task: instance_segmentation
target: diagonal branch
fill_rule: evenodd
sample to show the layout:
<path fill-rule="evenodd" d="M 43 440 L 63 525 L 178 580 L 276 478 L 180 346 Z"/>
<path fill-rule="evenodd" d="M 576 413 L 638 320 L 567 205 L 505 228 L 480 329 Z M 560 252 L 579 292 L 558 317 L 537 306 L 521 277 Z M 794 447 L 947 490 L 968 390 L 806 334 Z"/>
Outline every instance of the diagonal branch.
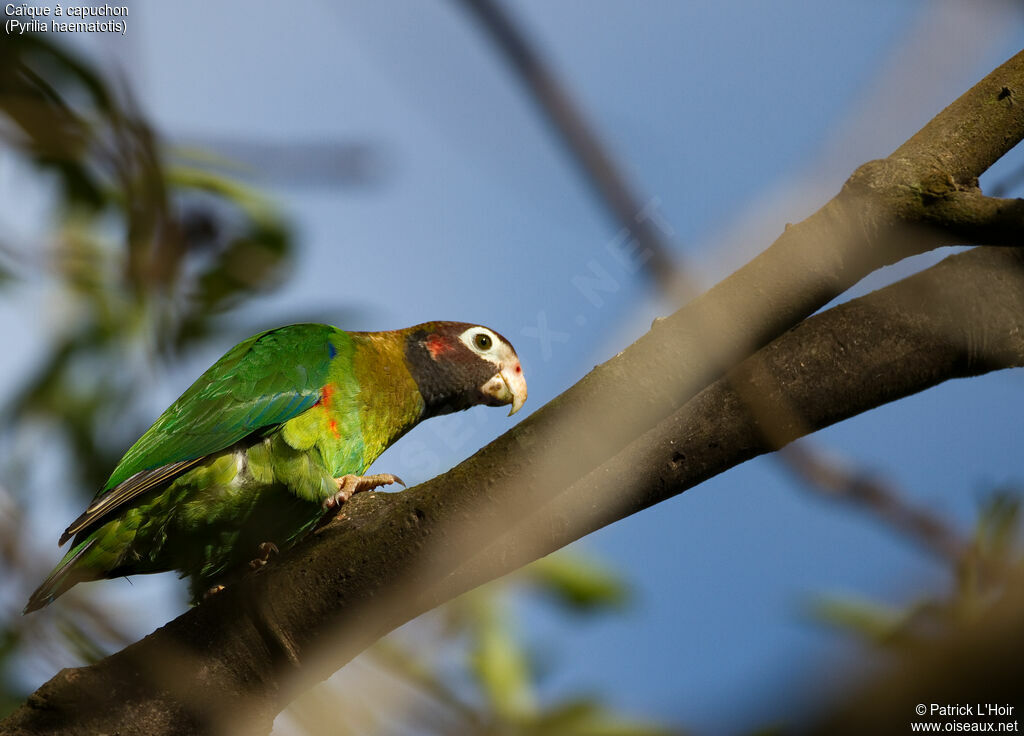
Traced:
<path fill-rule="evenodd" d="M 507 533 L 479 544 L 480 553 L 451 563 L 455 571 L 447 575 L 438 588 L 448 592 L 494 577 L 500 570 L 533 559 L 623 517 L 671 497 L 750 458 L 772 451 L 820 428 L 952 378 L 981 374 L 994 369 L 1024 364 L 1024 292 L 1024 253 L 1017 250 L 974 249 L 896 284 L 813 317 L 767 346 L 636 440 L 611 459 L 510 525 L 508 508 L 495 511 Z"/>
<path fill-rule="evenodd" d="M 642 264 L 669 303 L 682 304 L 695 293 L 679 266 L 672 258 L 658 231 L 637 210 L 637 198 L 583 115 L 525 33 L 503 9 L 499 0 L 460 0 L 465 8 L 476 18 L 523 83 L 528 92 L 580 166 L 585 181 L 599 195 L 608 210 L 636 240 L 641 252 L 651 255 Z M 954 560 L 962 551 L 961 539 L 937 517 L 905 502 L 897 490 L 879 478 L 862 477 L 832 463 L 804 443 L 791 445 L 777 457 L 799 476 L 809 480 L 812 487 L 853 500 L 933 552 Z M 959 191 L 954 188 L 929 209 L 928 219 L 963 242 L 1019 246 L 1024 229 L 1024 200 L 1002 200 L 984 196 L 978 190 Z M 1010 96 L 1009 90 L 999 90 L 1004 99 Z"/>
<path fill-rule="evenodd" d="M 976 189 L 965 191 L 952 191 L 945 195 L 930 208 L 927 217 L 938 228 L 942 228 L 960 242 L 1016 247 L 1024 246 L 1024 199 L 1006 199 L 986 196 Z"/>
<path fill-rule="evenodd" d="M 810 446 L 807 441 L 788 445 L 777 454 L 789 470 L 820 496 L 849 503 L 859 507 L 897 532 L 899 538 L 916 543 L 924 550 L 953 565 L 960 564 L 969 549 L 969 541 L 939 515 L 923 505 L 914 504 L 907 500 L 904 493 L 890 479 L 847 466 Z"/>
<path fill-rule="evenodd" d="M 1015 249 L 974 249 L 896 284 L 807 320 L 701 393 L 594 471 L 526 511 L 515 499 L 493 493 L 502 468 L 494 459 L 512 448 L 528 462 L 546 449 L 531 445 L 526 427 L 517 427 L 444 476 L 399 494 L 370 494 L 352 501 L 346 520 L 200 607 L 193 609 L 140 642 L 91 667 L 62 671 L 0 727 L 0 733 L 87 733 L 117 728 L 122 733 L 194 733 L 244 723 L 244 732 L 267 730 L 274 715 L 291 697 L 299 682 L 326 676 L 386 632 L 452 596 L 547 553 L 591 531 L 672 496 L 724 470 L 810 431 L 951 378 L 1024 363 L 1024 254 Z M 801 418 L 767 432 L 745 397 L 753 387 L 780 416 Z M 559 412 L 557 402 L 540 412 Z"/>
<path fill-rule="evenodd" d="M 445 599 L 810 431 L 954 377 L 972 375 L 1024 362 L 1024 279 L 1019 251 L 977 249 L 873 294 L 802 321 L 869 272 L 905 256 L 957 241 L 930 213 L 929 207 L 955 192 L 969 191 L 986 166 L 1024 137 L 1024 106 L 1004 106 L 1001 89 L 1024 90 L 1024 52 L 995 70 L 890 157 L 861 167 L 837 196 L 803 223 L 789 228 L 768 250 L 675 315 L 657 323 L 646 336 L 450 473 L 401 494 L 373 494 L 352 502 L 345 519 L 264 570 L 95 666 L 61 672 L 0 726 L 0 733 L 189 733 L 236 728 L 246 733 L 266 728 L 301 683 L 324 677 L 386 632 Z M 756 394 L 784 420 L 769 432 L 745 398 Z M 966 145 L 957 125 L 967 125 L 980 143 L 978 156 L 951 149 Z M 737 366 L 725 380 L 715 381 L 730 366 Z"/>

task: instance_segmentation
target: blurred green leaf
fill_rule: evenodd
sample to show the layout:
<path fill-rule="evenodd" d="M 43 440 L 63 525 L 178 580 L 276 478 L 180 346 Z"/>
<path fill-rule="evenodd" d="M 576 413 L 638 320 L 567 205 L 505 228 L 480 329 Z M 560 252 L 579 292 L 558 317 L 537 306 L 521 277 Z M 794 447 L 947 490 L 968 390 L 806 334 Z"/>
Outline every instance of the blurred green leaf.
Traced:
<path fill-rule="evenodd" d="M 585 700 L 577 700 L 560 705 L 544 714 L 522 732 L 531 736 L 663 736 L 680 735 L 681 731 L 672 731 L 657 725 L 626 719 L 611 712 L 595 701 Z"/>
<path fill-rule="evenodd" d="M 1007 581 L 1012 579 L 1013 570 L 1022 564 L 1019 542 L 1021 514 L 1021 500 L 1019 491 L 1008 488 L 994 490 L 983 499 L 969 550 L 957 566 L 956 589 L 951 604 L 959 620 L 970 620 L 979 616 L 1003 597 Z"/>
<path fill-rule="evenodd" d="M 472 607 L 476 615 L 471 623 L 469 661 L 471 670 L 495 713 L 505 720 L 520 720 L 535 713 L 536 705 L 528 659 L 522 646 L 515 636 L 506 618 L 499 609 L 496 598 L 483 593 L 472 597 Z"/>
<path fill-rule="evenodd" d="M 1021 523 L 1021 498 L 1018 491 L 1007 488 L 997 489 L 988 495 L 981 505 L 974 535 L 974 541 L 977 548 L 989 556 L 1005 556 L 1017 541 Z"/>
<path fill-rule="evenodd" d="M 15 628 L 0 631 L 0 662 L 9 657 L 21 640 L 21 631 Z"/>
<path fill-rule="evenodd" d="M 529 565 L 524 572 L 530 582 L 561 605 L 578 612 L 592 612 L 624 607 L 630 597 L 626 583 L 618 574 L 594 559 L 570 552 L 561 552 L 544 557 Z"/>
<path fill-rule="evenodd" d="M 1015 580 L 1023 563 L 1020 554 L 1019 543 L 1021 512 L 1021 497 L 1015 490 L 1001 489 L 989 495 L 980 506 L 972 542 L 961 558 L 954 562 L 951 571 L 956 582 L 948 595 L 932 595 L 901 608 L 891 607 L 862 599 L 838 596 L 823 596 L 812 604 L 812 615 L 819 621 L 857 636 L 874 645 L 888 648 L 948 637 L 955 629 L 978 619 L 1004 599 L 1008 584 Z"/>
<path fill-rule="evenodd" d="M 907 613 L 865 599 L 848 596 L 833 595 L 820 597 L 813 601 L 810 607 L 812 617 L 822 623 L 859 637 L 874 644 L 886 644 L 892 642 L 901 632 L 907 621 Z"/>
<path fill-rule="evenodd" d="M 70 617 L 62 617 L 60 621 L 60 630 L 65 642 L 70 650 L 82 661 L 88 664 L 92 664 L 104 658 L 109 653 L 97 643 L 96 638 L 87 630 Z"/>

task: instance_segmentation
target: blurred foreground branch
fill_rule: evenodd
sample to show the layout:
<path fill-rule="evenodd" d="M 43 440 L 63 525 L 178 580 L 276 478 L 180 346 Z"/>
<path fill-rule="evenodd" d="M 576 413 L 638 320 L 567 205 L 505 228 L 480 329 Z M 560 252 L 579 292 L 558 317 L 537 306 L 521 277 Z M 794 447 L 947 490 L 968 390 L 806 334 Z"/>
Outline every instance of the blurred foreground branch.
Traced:
<path fill-rule="evenodd" d="M 807 319 L 811 314 L 872 270 L 911 254 L 958 242 L 1020 245 L 1020 202 L 986 199 L 977 188 L 977 177 L 1024 136 L 1024 111 L 1004 89 L 1024 90 L 1024 52 L 981 81 L 887 159 L 863 165 L 834 199 L 801 224 L 789 228 L 769 249 L 540 410 L 446 475 L 399 494 L 372 494 L 352 500 L 341 520 L 265 568 L 137 643 L 92 666 L 60 672 L 0 726 L 0 733 L 127 733 L 263 732 L 300 687 L 329 674 L 385 633 L 447 599 L 815 429 L 953 378 L 1024 364 L 1024 258 L 1018 250 L 975 249 L 884 289 Z M 757 412 L 746 401 L 751 394 L 761 397 Z M 767 428 L 764 417 L 779 417 L 778 424 Z"/>

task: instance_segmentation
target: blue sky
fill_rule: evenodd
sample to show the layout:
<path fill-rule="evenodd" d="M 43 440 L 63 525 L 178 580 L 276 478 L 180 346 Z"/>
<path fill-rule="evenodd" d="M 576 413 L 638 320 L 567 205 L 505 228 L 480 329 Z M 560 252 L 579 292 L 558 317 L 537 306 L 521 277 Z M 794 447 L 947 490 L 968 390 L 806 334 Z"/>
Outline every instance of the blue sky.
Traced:
<path fill-rule="evenodd" d="M 381 156 L 383 176 L 376 186 L 348 189 L 272 188 L 300 234 L 300 259 L 286 288 L 250 307 L 246 319 L 274 323 L 276 315 L 358 309 L 363 321 L 341 327 L 382 330 L 436 318 L 477 321 L 503 332 L 517 347 L 531 388 L 526 415 L 565 389 L 592 367 L 632 342 L 666 306 L 650 296 L 647 284 L 609 254 L 619 228 L 609 220 L 510 73 L 456 3 L 374 1 L 269 3 L 184 1 L 130 5 L 127 37 L 78 37 L 75 43 L 125 72 L 144 110 L 171 140 L 242 137 L 366 142 Z M 511 5 L 689 264 L 709 284 L 769 245 L 785 222 L 801 220 L 834 194 L 858 163 L 887 154 L 967 87 L 1021 47 L 1020 14 L 1007 3 L 918 1 L 645 3 L 529 0 Z M 621 616 L 569 626 L 528 605 L 521 612 L 532 641 L 557 653 L 561 666 L 546 683 L 548 694 L 598 690 L 620 707 L 712 733 L 762 722 L 767 714 L 785 714 L 771 699 L 802 675 L 826 682 L 822 662 L 850 651 L 839 637 L 808 624 L 802 607 L 815 592 L 846 591 L 902 603 L 948 582 L 932 562 L 857 512 L 823 503 L 798 487 L 775 460 L 764 457 L 587 538 L 581 545 L 622 571 L 635 587 L 636 605 Z M 1016 440 L 1024 378 L 1006 373 L 944 386 L 818 433 L 819 445 L 896 480 L 914 499 L 968 527 L 981 494 L 995 483 L 1024 482 Z M 479 409 L 422 426 L 382 457 L 375 467 L 419 482 L 459 461 L 511 425 L 503 413 Z M 45 302 L 45 293 L 28 289 L 19 303 L 0 304 L 0 323 L 24 349 L 0 357 L 0 376 L 23 375 L 38 347 L 17 316 Z M 222 351 L 216 349 L 187 368 L 157 374 L 154 415 Z M 34 200 L 18 188 L 18 170 L 0 160 L 0 195 L 25 200 L 24 215 L 0 221 L 8 230 L 31 232 Z M 165 582 L 136 581 L 135 587 L 107 582 L 124 599 L 154 589 L 153 623 L 166 619 L 178 599 Z M 614 279 L 597 307 L 573 283 L 596 265 Z M 873 276 L 858 294 L 935 260 L 927 257 Z M 542 320 L 564 336 L 547 351 L 531 330 Z M 59 309 L 47 307 L 50 324 L 60 321 Z"/>

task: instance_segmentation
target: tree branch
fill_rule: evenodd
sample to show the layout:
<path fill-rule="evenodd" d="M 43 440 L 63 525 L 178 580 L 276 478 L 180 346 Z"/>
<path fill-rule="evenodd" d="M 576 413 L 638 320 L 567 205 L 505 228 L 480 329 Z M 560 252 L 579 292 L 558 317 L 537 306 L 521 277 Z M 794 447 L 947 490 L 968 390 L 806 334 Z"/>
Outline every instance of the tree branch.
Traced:
<path fill-rule="evenodd" d="M 958 242 L 1017 247 L 1024 246 L 1024 199 L 1003 199 L 982 195 L 978 189 L 967 191 L 956 191 L 946 194 L 928 212 L 928 219 L 947 232 Z"/>
<path fill-rule="evenodd" d="M 525 508 L 519 496 L 495 496 L 495 459 L 512 450 L 530 461 L 545 450 L 530 443 L 528 426 L 520 425 L 449 473 L 401 494 L 372 494 L 352 500 L 345 519 L 281 559 L 137 643 L 95 665 L 59 673 L 1 726 L 0 733 L 89 733 L 117 728 L 122 733 L 195 733 L 240 727 L 265 730 L 301 680 L 323 678 L 386 632 L 439 603 L 609 523 L 672 496 L 732 466 L 812 430 L 951 378 L 1024 363 L 1024 255 L 1017 250 L 975 249 L 892 286 L 807 320 L 707 389 L 589 475 Z M 782 416 L 782 425 L 768 428 L 757 417 Z M 753 390 L 764 403 L 752 408 L 746 398 Z"/>
<path fill-rule="evenodd" d="M 883 290 L 797 324 L 876 267 L 955 240 L 928 215 L 950 178 L 959 192 L 1024 135 L 1024 106 L 1005 105 L 1001 89 L 1024 89 L 1023 52 L 993 72 L 887 159 L 862 166 L 837 196 L 803 223 L 789 228 L 768 250 L 675 315 L 657 323 L 645 337 L 445 476 L 399 494 L 369 494 L 350 503 L 343 521 L 148 637 L 95 665 L 61 672 L 0 726 L 0 733 L 189 733 L 231 729 L 264 730 L 302 682 L 323 678 L 383 634 L 460 591 L 560 547 L 583 534 L 673 495 L 713 475 L 812 430 L 956 376 L 972 375 L 1023 362 L 1024 278 L 1018 252 L 976 249 Z M 712 386 L 723 371 L 778 337 L 775 342 Z M 981 151 L 964 153 L 967 128 Z M 772 427 L 759 418 L 778 415 L 781 423 Z"/>
<path fill-rule="evenodd" d="M 1024 364 L 1024 315 L 1014 312 L 1024 306 L 1024 252 L 978 249 L 950 258 L 920 274 L 809 319 L 736 368 L 591 473 L 527 512 L 526 520 L 511 525 L 507 508 L 496 511 L 508 532 L 481 545 L 479 554 L 458 563 L 441 587 L 462 588 L 461 574 L 475 584 L 495 576 L 507 565 L 511 569 L 623 517 L 658 503 L 753 457 L 771 451 L 813 431 L 947 380 Z"/>

